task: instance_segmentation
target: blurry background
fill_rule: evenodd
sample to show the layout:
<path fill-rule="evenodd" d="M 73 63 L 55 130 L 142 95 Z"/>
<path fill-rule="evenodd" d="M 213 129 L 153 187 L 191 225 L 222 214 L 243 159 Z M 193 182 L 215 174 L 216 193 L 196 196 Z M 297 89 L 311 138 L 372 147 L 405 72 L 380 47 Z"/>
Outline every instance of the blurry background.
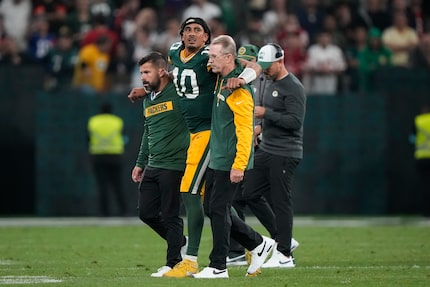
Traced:
<path fill-rule="evenodd" d="M 137 187 L 130 179 L 139 146 L 142 130 L 141 103 L 130 103 L 126 96 L 131 88 L 140 84 L 136 62 L 152 49 L 167 53 L 171 44 L 178 41 L 180 23 L 190 15 L 205 18 L 210 24 L 213 36 L 226 33 L 234 37 L 238 46 L 249 43 L 259 46 L 269 42 L 278 42 L 286 51 L 285 63 L 288 70 L 307 82 L 308 93 L 304 143 L 305 147 L 304 158 L 299 166 L 295 184 L 295 214 L 353 214 L 359 215 L 416 214 L 420 205 L 414 161 L 414 146 L 409 141 L 414 119 L 423 104 L 430 102 L 430 1 L 365 0 L 360 1 L 298 0 L 211 1 L 195 0 L 120 1 L 98 0 L 53 1 L 47 0 L 0 0 L 0 149 L 3 155 L 1 178 L 0 215 L 73 216 L 93 216 L 98 214 L 98 202 L 93 172 L 89 161 L 86 126 L 88 118 L 97 112 L 100 102 L 111 101 L 115 113 L 123 118 L 129 140 L 124 157 L 123 191 L 128 199 L 130 212 L 134 213 L 137 197 Z M 107 55 L 108 62 L 98 77 L 105 78 L 101 88 L 78 79 L 77 73 L 85 74 L 87 78 L 96 77 L 85 69 L 92 65 L 97 66 L 98 62 L 81 64 L 78 60 L 87 45 L 93 45 L 93 59 Z M 101 36 L 109 37 L 110 48 L 105 52 L 96 45 Z M 407 39 L 397 39 L 396 31 L 407 31 Z M 325 42 L 320 37 L 323 31 L 329 40 Z"/>

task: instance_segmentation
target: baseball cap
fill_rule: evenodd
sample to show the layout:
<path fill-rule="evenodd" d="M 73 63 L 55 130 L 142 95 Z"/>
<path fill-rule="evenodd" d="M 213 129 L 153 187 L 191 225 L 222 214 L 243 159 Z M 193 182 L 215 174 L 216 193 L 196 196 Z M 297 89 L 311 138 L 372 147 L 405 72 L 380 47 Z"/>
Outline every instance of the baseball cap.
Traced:
<path fill-rule="evenodd" d="M 261 69 L 267 69 L 272 63 L 284 58 L 284 53 L 283 49 L 277 44 L 271 43 L 264 46 L 259 50 L 258 55 L 257 63 L 263 68 Z"/>
<path fill-rule="evenodd" d="M 258 53 L 258 49 L 255 45 L 249 44 L 247 44 L 240 47 L 237 52 L 237 57 L 242 59 L 249 60 L 253 60 L 257 58 Z"/>

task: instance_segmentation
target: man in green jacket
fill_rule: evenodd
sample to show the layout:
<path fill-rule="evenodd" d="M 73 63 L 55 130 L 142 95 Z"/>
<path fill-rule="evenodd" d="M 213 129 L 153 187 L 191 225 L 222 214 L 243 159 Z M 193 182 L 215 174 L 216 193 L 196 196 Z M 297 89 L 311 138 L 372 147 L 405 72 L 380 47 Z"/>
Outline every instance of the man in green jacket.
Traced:
<path fill-rule="evenodd" d="M 222 35 L 213 39 L 209 49 L 209 64 L 213 72 L 218 75 L 214 93 L 215 97 L 212 112 L 210 147 L 210 160 L 206 180 L 206 189 L 204 199 L 204 209 L 211 222 L 213 241 L 213 246 L 210 256 L 210 265 L 192 276 L 196 278 L 229 278 L 226 262 L 229 249 L 230 235 L 247 249 L 251 251 L 252 257 L 246 276 L 256 276 L 275 243 L 273 239 L 263 236 L 256 232 L 241 219 L 237 216 L 232 216 L 231 208 L 237 186 L 243 179 L 245 169 L 252 168 L 253 160 L 253 132 L 254 126 L 253 121 L 254 117 L 253 112 L 254 106 L 252 89 L 248 84 L 233 90 L 226 89 L 225 85 L 229 78 L 238 77 L 244 68 L 236 58 L 236 46 L 234 41 L 230 36 Z"/>
<path fill-rule="evenodd" d="M 183 234 L 183 221 L 180 215 L 180 183 L 185 170 L 186 156 L 189 143 L 189 134 L 180 107 L 179 100 L 174 86 L 168 75 L 167 68 L 167 59 L 159 53 L 153 52 L 139 60 L 140 71 L 143 87 L 150 93 L 143 99 L 143 111 L 145 120 L 144 131 L 136 164 L 132 172 L 132 180 L 139 183 L 139 197 L 138 206 L 140 219 L 149 226 L 167 242 L 167 255 L 166 264 L 158 269 L 151 277 L 161 277 L 182 260 L 181 247 L 185 246 L 186 240 Z"/>

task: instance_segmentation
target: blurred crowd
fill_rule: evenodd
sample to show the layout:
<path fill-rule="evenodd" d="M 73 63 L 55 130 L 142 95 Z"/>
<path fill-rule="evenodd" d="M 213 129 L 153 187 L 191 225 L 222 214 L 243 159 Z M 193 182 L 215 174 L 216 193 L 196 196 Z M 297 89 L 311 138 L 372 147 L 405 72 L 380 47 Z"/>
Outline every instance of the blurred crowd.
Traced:
<path fill-rule="evenodd" d="M 89 94 L 100 94 L 108 91 L 126 93 L 133 87 L 141 85 L 137 61 L 154 49 L 166 53 L 173 43 L 180 41 L 179 31 L 182 20 L 190 16 L 201 17 L 209 23 L 213 37 L 223 34 L 230 34 L 236 41 L 238 46 L 250 43 L 260 47 L 269 42 L 276 42 L 285 49 L 285 67 L 303 81 L 307 93 L 332 95 L 340 92 L 373 90 L 375 83 L 375 74 L 383 68 L 430 69 L 430 1 L 418 0 L 358 0 L 354 1 L 338 0 L 252 0 L 248 1 L 170 0 L 147 1 L 137 0 L 0 0 L 0 65 L 43 65 L 46 74 L 44 87 L 49 91 L 65 85 L 70 85 Z"/>

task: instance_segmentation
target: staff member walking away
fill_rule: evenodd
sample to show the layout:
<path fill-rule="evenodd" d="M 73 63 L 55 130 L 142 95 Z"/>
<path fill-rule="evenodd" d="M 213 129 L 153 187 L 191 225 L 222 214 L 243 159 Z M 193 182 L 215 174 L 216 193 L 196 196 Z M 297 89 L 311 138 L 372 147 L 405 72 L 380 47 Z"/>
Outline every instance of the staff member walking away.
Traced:
<path fill-rule="evenodd" d="M 417 170 L 419 174 L 419 188 L 420 196 L 419 200 L 420 204 L 420 211 L 422 215 L 429 217 L 430 215 L 430 146 L 430 104 L 422 106 L 420 114 L 415 117 L 415 123 L 414 128 L 415 136 L 415 153 L 414 153 L 416 165 Z"/>
<path fill-rule="evenodd" d="M 252 167 L 253 157 L 253 110 L 254 106 L 251 86 L 245 85 L 233 90 L 225 89 L 224 85 L 228 78 L 237 77 L 244 69 L 236 58 L 236 46 L 234 41 L 230 36 L 222 35 L 213 39 L 209 49 L 209 64 L 214 72 L 218 75 L 212 112 L 211 135 L 209 144 L 211 153 L 206 183 L 207 187 L 204 198 L 204 210 L 210 219 L 213 239 L 213 246 L 210 256 L 210 265 L 192 277 L 197 278 L 229 278 L 228 271 L 226 267 L 226 260 L 229 249 L 230 235 L 247 249 L 251 251 L 252 259 L 247 271 L 247 276 L 254 276 L 259 274 L 259 269 L 272 249 L 275 242 L 273 239 L 262 236 L 255 231 L 237 216 L 232 216 L 231 208 L 238 182 L 242 181 L 245 169 Z"/>
<path fill-rule="evenodd" d="M 167 249 L 166 264 L 158 269 L 151 277 L 161 277 L 182 260 L 181 253 L 181 247 L 185 245 L 186 239 L 183 234 L 183 222 L 180 216 L 180 187 L 181 179 L 184 173 L 187 148 L 189 143 L 189 133 L 183 118 L 175 88 L 168 75 L 167 68 L 167 61 L 164 56 L 156 52 L 152 52 L 138 61 L 143 87 L 151 93 L 143 101 L 143 108 L 145 121 L 144 132 L 136 164 L 132 172 L 132 179 L 135 183 L 140 182 L 138 207 L 139 211 L 139 218 L 150 227 L 167 242 Z"/>
<path fill-rule="evenodd" d="M 260 193 L 266 195 L 272 205 L 275 215 L 278 234 L 276 238 L 277 244 L 270 259 L 262 266 L 263 268 L 284 267 L 294 267 L 295 265 L 292 254 L 293 205 L 292 196 L 292 190 L 293 180 L 296 168 L 303 156 L 303 125 L 305 117 L 306 103 L 306 98 L 303 86 L 299 80 L 293 74 L 288 72 L 284 64 L 284 52 L 279 45 L 271 43 L 262 47 L 259 51 L 257 63 L 261 65 L 264 73 L 272 82 L 264 92 L 263 106 L 255 106 L 255 118 L 262 118 L 262 140 L 255 155 L 253 169 L 247 171 L 243 185 L 244 195 Z"/>
<path fill-rule="evenodd" d="M 95 175 L 100 206 L 100 216 L 111 216 L 115 214 L 111 205 L 110 192 L 112 192 L 116 200 L 118 207 L 119 215 L 126 215 L 127 211 L 126 200 L 122 188 L 122 157 L 124 150 L 124 141 L 123 137 L 124 123 L 122 119 L 118 116 L 113 114 L 113 109 L 111 103 L 103 103 L 100 108 L 100 113 L 89 118 L 87 126 L 89 141 L 89 151 Z"/>

